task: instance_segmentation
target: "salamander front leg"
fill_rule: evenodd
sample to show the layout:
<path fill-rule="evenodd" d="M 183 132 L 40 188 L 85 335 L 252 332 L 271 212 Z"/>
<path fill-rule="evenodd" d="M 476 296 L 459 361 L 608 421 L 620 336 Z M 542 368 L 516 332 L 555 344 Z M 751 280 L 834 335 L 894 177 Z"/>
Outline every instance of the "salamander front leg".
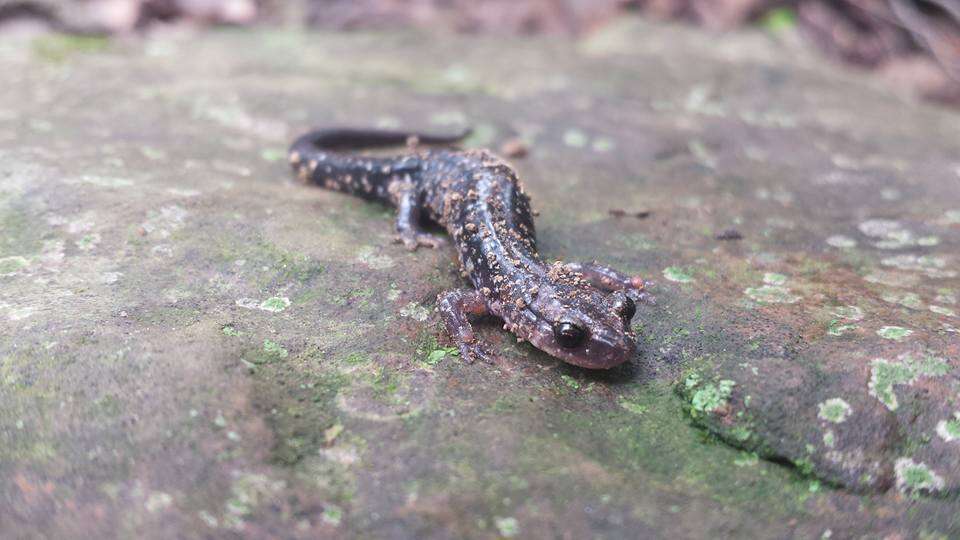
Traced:
<path fill-rule="evenodd" d="M 646 283 L 640 276 L 629 276 L 609 267 L 594 263 L 568 263 L 564 266 L 573 271 L 581 273 L 586 280 L 599 289 L 610 292 L 623 290 L 635 301 L 640 302 L 653 303 L 653 297 L 645 289 Z"/>
<path fill-rule="evenodd" d="M 415 186 L 411 183 L 405 183 L 402 187 L 398 188 L 396 194 L 398 213 L 396 223 L 397 236 L 396 241 L 402 243 L 411 251 L 415 250 L 420 246 L 425 246 L 433 248 L 438 248 L 443 246 L 447 243 L 443 237 L 423 232 L 419 225 L 420 211 L 417 199 Z"/>
<path fill-rule="evenodd" d="M 490 361 L 490 354 L 478 340 L 469 321 L 470 316 L 482 316 L 490 313 L 483 296 L 478 291 L 464 290 L 445 291 L 438 296 L 437 307 L 448 333 L 458 346 L 464 361 L 471 363 L 477 360 Z"/>

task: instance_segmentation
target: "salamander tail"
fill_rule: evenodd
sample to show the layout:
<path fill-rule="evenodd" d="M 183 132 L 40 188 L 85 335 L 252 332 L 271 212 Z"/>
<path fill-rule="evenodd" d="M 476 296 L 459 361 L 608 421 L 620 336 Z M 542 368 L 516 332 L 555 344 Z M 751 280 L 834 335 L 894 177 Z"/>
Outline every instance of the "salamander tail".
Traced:
<path fill-rule="evenodd" d="M 467 128 L 458 133 L 449 135 L 420 133 L 396 130 L 386 130 L 343 128 L 325 128 L 308 132 L 298 138 L 291 147 L 291 153 L 296 152 L 306 155 L 321 149 L 334 151 L 395 146 L 404 145 L 411 141 L 416 141 L 423 144 L 434 145 L 444 145 L 451 144 L 461 141 L 472 133 L 471 129 Z"/>

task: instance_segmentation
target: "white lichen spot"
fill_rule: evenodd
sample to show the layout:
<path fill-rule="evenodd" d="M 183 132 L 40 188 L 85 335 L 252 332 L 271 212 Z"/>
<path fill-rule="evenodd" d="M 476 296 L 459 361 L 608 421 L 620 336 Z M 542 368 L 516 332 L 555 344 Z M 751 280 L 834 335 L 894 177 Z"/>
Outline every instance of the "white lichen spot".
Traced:
<path fill-rule="evenodd" d="M 198 196 L 202 194 L 202 192 L 198 190 L 193 189 L 177 188 L 168 188 L 167 192 L 177 197 L 190 198 Z"/>
<path fill-rule="evenodd" d="M 930 469 L 926 464 L 914 462 L 911 458 L 900 458 L 895 462 L 896 486 L 901 492 L 908 493 L 920 491 L 935 492 L 944 488 L 944 480 Z"/>
<path fill-rule="evenodd" d="M 755 191 L 755 197 L 761 200 L 773 200 L 783 205 L 788 205 L 792 203 L 794 199 L 793 195 L 791 192 L 781 189 L 772 191 L 764 187 L 765 188 L 760 188 Z"/>
<path fill-rule="evenodd" d="M 898 189 L 894 188 L 883 188 L 880 192 L 881 198 L 888 201 L 894 201 L 898 200 L 902 197 L 902 193 Z"/>
<path fill-rule="evenodd" d="M 770 110 L 756 111 L 746 110 L 742 110 L 737 112 L 737 116 L 747 124 L 767 128 L 777 128 L 788 129 L 795 128 L 799 123 L 797 117 L 784 111 Z"/>
<path fill-rule="evenodd" d="M 858 306 L 849 305 L 847 306 L 839 306 L 832 309 L 831 314 L 838 318 L 855 321 L 861 321 L 864 317 L 864 311 Z"/>
<path fill-rule="evenodd" d="M 898 326 L 884 326 L 875 332 L 877 335 L 885 339 L 900 341 L 910 336 L 913 332 L 912 330 Z"/>
<path fill-rule="evenodd" d="M 430 312 L 426 307 L 422 306 L 415 302 L 410 302 L 405 307 L 401 308 L 399 312 L 401 316 L 411 318 L 417 321 L 422 322 L 426 321 L 429 318 Z"/>
<path fill-rule="evenodd" d="M 239 307 L 246 309 L 258 309 L 259 301 L 254 298 L 243 298 L 237 299 L 235 303 Z"/>
<path fill-rule="evenodd" d="M 393 259 L 384 254 L 376 254 L 375 249 L 371 246 L 364 246 L 358 251 L 357 258 L 358 261 L 372 269 L 377 270 L 382 270 L 392 267 L 395 263 Z"/>
<path fill-rule="evenodd" d="M 956 312 L 952 309 L 946 307 L 935 305 L 930 305 L 929 309 L 931 312 L 946 316 L 953 317 L 957 316 Z"/>
<path fill-rule="evenodd" d="M 148 219 L 141 223 L 141 229 L 143 234 L 158 238 L 167 238 L 176 230 L 182 227 L 189 213 L 183 208 L 177 205 L 168 205 L 160 208 L 158 211 L 151 211 L 148 215 Z"/>
<path fill-rule="evenodd" d="M 793 294 L 789 289 L 779 286 L 765 285 L 760 287 L 751 287 L 744 290 L 745 294 L 755 301 L 762 303 L 782 303 L 791 304 L 800 301 L 801 297 Z"/>
<path fill-rule="evenodd" d="M 934 278 L 952 278 L 958 275 L 956 271 L 947 269 L 948 261 L 942 257 L 930 256 L 920 256 L 907 254 L 882 259 L 881 264 L 897 268 L 902 270 L 917 271 L 922 272 L 928 276 Z"/>
<path fill-rule="evenodd" d="M 588 136 L 580 130 L 575 128 L 567 130 L 563 135 L 563 141 L 565 145 L 576 148 L 582 148 L 586 146 L 589 140 Z"/>
<path fill-rule="evenodd" d="M 943 440 L 947 442 L 952 442 L 960 439 L 960 412 L 955 412 L 952 419 L 942 420 L 936 425 L 936 431 Z"/>
<path fill-rule="evenodd" d="M 288 297 L 273 296 L 265 300 L 259 304 L 258 308 L 265 311 L 274 312 L 282 312 L 292 304 Z"/>
<path fill-rule="evenodd" d="M 51 122 L 44 120 L 36 118 L 31 118 L 28 122 L 29 127 L 35 131 L 45 133 L 53 131 L 54 126 Z"/>
<path fill-rule="evenodd" d="M 921 237 L 917 239 L 917 245 L 927 247 L 939 245 L 940 241 L 939 237 L 931 235 L 932 236 L 927 236 Z"/>
<path fill-rule="evenodd" d="M 894 287 L 910 287 L 918 284 L 920 280 L 918 276 L 911 274 L 906 274 L 898 272 L 878 270 L 864 276 L 864 280 L 868 282 Z"/>
<path fill-rule="evenodd" d="M 856 240 L 850 237 L 843 235 L 832 235 L 826 239 L 826 243 L 831 246 L 842 249 L 846 249 L 853 248 L 857 246 Z"/>
<path fill-rule="evenodd" d="M 597 137 L 593 142 L 591 146 L 595 152 L 604 153 L 609 152 L 615 149 L 616 145 L 614 141 L 607 137 Z"/>
<path fill-rule="evenodd" d="M 161 257 L 171 257 L 173 254 L 173 247 L 168 244 L 161 244 L 152 247 L 150 251 L 153 255 Z"/>
<path fill-rule="evenodd" d="M 112 284 L 117 282 L 123 274 L 120 272 L 105 272 L 100 275 L 99 280 L 101 284 Z"/>
<path fill-rule="evenodd" d="M 141 154 L 148 159 L 156 161 L 166 159 L 167 153 L 160 149 L 152 147 L 146 146 L 140 148 Z"/>
<path fill-rule="evenodd" d="M 698 163 L 710 169 L 716 168 L 717 164 L 717 156 L 701 141 L 697 139 L 693 139 L 688 142 L 688 150 L 694 157 Z"/>
<path fill-rule="evenodd" d="M 908 308 L 917 310 L 922 309 L 923 305 L 919 295 L 915 293 L 905 293 L 901 294 L 893 293 L 882 295 L 883 300 L 889 303 L 898 304 Z"/>
<path fill-rule="evenodd" d="M 452 109 L 454 110 L 444 110 L 438 111 L 430 115 L 429 120 L 431 124 L 446 126 L 462 126 L 467 125 L 470 121 L 467 114 L 464 111 Z"/>
<path fill-rule="evenodd" d="M 360 455 L 356 447 L 340 442 L 330 448 L 323 448 L 319 450 L 319 455 L 330 461 L 341 465 L 348 466 L 355 464 L 360 460 Z"/>
<path fill-rule="evenodd" d="M 960 224 L 960 209 L 952 209 L 945 212 L 942 220 L 945 225 L 951 225 Z"/>
<path fill-rule="evenodd" d="M 765 284 L 778 286 L 783 285 L 787 282 L 787 276 L 777 273 L 768 272 L 763 275 L 763 281 Z"/>
<path fill-rule="evenodd" d="M 257 309 L 272 312 L 281 312 L 291 305 L 291 301 L 286 297 L 274 296 L 262 301 L 262 302 L 252 298 L 243 298 L 237 299 L 235 303 L 239 307 L 246 309 Z"/>
<path fill-rule="evenodd" d="M 823 420 L 838 424 L 844 422 L 852 413 L 852 408 L 846 401 L 841 398 L 831 398 L 819 403 L 819 408 L 818 417 Z"/>
<path fill-rule="evenodd" d="M 833 170 L 813 178 L 812 181 L 814 184 L 825 185 L 862 185 L 868 183 L 868 179 L 863 173 L 855 173 L 847 171 L 837 170 Z"/>
<path fill-rule="evenodd" d="M 25 257 L 19 256 L 10 256 L 6 257 L 0 258 L 0 277 L 12 276 L 29 266 L 29 262 Z"/>
<path fill-rule="evenodd" d="M 80 184 L 87 184 L 100 187 L 117 188 L 128 187 L 134 185 L 134 181 L 125 178 L 107 177 L 95 175 L 84 175 L 74 178 L 65 178 L 63 182 L 71 185 Z"/>
<path fill-rule="evenodd" d="M 865 167 L 864 163 L 860 159 L 844 154 L 831 154 L 831 160 L 834 165 L 843 169 L 852 170 L 861 170 Z"/>
<path fill-rule="evenodd" d="M 695 281 L 691 272 L 681 267 L 671 266 L 663 269 L 663 274 L 664 278 L 670 281 L 680 283 L 690 283 Z"/>
<path fill-rule="evenodd" d="M 931 236 L 923 237 L 923 244 L 917 239 L 913 233 L 899 222 L 889 219 L 871 219 L 861 223 L 858 227 L 862 233 L 876 240 L 874 246 L 883 249 L 899 249 L 916 245 L 935 245 L 940 242 L 938 238 Z"/>
<path fill-rule="evenodd" d="M 838 337 L 850 332 L 857 330 L 859 327 L 854 324 L 831 324 L 828 328 L 827 333 L 831 336 Z"/>
<path fill-rule="evenodd" d="M 905 229 L 898 221 L 885 219 L 872 219 L 859 223 L 858 228 L 864 235 L 876 238 L 884 238 L 903 230 Z"/>
<path fill-rule="evenodd" d="M 688 93 L 684 102 L 683 107 L 687 112 L 709 116 L 724 116 L 727 114 L 726 107 L 722 102 L 716 99 L 716 92 L 711 84 L 697 84 L 692 87 Z"/>
<path fill-rule="evenodd" d="M 173 500 L 172 496 L 166 492 L 156 491 L 150 494 L 145 502 L 144 506 L 148 512 L 153 513 L 166 509 L 172 504 Z"/>
<path fill-rule="evenodd" d="M 681 197 L 675 200 L 678 204 L 678 205 L 684 208 L 693 209 L 701 208 L 704 204 L 704 200 L 702 196 L 696 195 L 691 195 L 693 196 Z"/>
<path fill-rule="evenodd" d="M 780 217 L 770 217 L 765 220 L 768 225 L 772 227 L 781 228 L 791 230 L 796 228 L 796 222 L 792 220 L 787 219 Z"/>
<path fill-rule="evenodd" d="M 12 307 L 8 308 L 7 315 L 9 320 L 14 321 L 19 321 L 27 318 L 31 316 L 36 312 L 36 308 L 32 306 L 21 306 L 17 307 Z"/>
<path fill-rule="evenodd" d="M 377 118 L 375 122 L 375 126 L 380 129 L 394 129 L 401 128 L 403 124 L 402 120 L 394 116 L 382 116 Z"/>
<path fill-rule="evenodd" d="M 495 517 L 494 522 L 497 529 L 501 536 L 507 538 L 511 538 L 516 536 L 520 533 L 518 521 L 512 517 Z"/>
<path fill-rule="evenodd" d="M 937 296 L 935 296 L 934 300 L 939 303 L 952 305 L 957 304 L 957 297 L 947 289 L 943 289 Z"/>
<path fill-rule="evenodd" d="M 205 510 L 201 510 L 197 515 L 208 527 L 215 528 L 219 527 L 219 522 L 215 516 Z"/>
<path fill-rule="evenodd" d="M 900 249 L 914 245 L 914 241 L 911 233 L 905 232 L 903 236 L 886 240 L 875 242 L 874 246 L 880 249 L 885 249 L 889 250 Z"/>

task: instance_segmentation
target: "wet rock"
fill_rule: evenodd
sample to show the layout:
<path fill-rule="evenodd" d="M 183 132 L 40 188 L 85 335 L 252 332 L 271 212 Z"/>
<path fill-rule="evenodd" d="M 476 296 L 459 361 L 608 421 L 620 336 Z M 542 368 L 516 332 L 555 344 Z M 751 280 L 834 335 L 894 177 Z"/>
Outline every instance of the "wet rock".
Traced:
<path fill-rule="evenodd" d="M 630 22 L 573 44 L 448 36 L 442 48 L 422 34 L 307 35 L 287 32 L 195 36 L 169 32 L 138 44 L 44 38 L 0 44 L 0 244 L 0 531 L 4 537 L 77 536 L 233 537 L 254 536 L 619 537 L 657 532 L 669 537 L 955 536 L 960 437 L 957 400 L 960 213 L 960 123 L 954 113 L 902 101 L 867 81 L 836 74 L 760 34 L 715 36 Z M 532 151 L 516 165 L 538 211 L 539 245 L 547 258 L 603 262 L 652 279 L 656 305 L 642 306 L 634 322 L 643 341 L 636 359 L 611 372 L 593 373 L 565 366 L 488 324 L 479 333 L 497 353 L 495 364 L 464 364 L 444 336 L 432 306 L 439 291 L 463 285 L 446 250 L 410 252 L 391 243 L 392 213 L 383 207 L 295 182 L 283 155 L 293 135 L 318 124 L 403 127 L 447 132 L 472 124 L 472 144 L 493 147 L 519 136 Z M 646 219 L 623 219 L 609 213 L 618 208 L 651 213 Z M 742 241 L 718 242 L 715 232 L 741 231 Z"/>

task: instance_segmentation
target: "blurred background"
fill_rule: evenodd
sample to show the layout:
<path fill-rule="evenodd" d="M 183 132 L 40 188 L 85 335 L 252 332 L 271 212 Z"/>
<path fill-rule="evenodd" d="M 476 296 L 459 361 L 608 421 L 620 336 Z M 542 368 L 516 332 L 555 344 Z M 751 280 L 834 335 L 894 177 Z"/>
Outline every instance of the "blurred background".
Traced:
<path fill-rule="evenodd" d="M 172 25 L 201 28 L 216 25 L 298 25 L 312 28 L 346 30 L 379 29 L 413 26 L 448 32 L 516 34 L 547 34 L 569 38 L 583 36 L 632 12 L 665 21 L 677 21 L 718 31 L 753 25 L 788 39 L 797 39 L 820 51 L 825 61 L 836 61 L 853 69 L 872 70 L 901 92 L 955 106 L 960 105 L 960 0 L 297 0 L 0 0 L 0 34 L 58 32 L 80 35 L 123 38 L 150 33 Z"/>

